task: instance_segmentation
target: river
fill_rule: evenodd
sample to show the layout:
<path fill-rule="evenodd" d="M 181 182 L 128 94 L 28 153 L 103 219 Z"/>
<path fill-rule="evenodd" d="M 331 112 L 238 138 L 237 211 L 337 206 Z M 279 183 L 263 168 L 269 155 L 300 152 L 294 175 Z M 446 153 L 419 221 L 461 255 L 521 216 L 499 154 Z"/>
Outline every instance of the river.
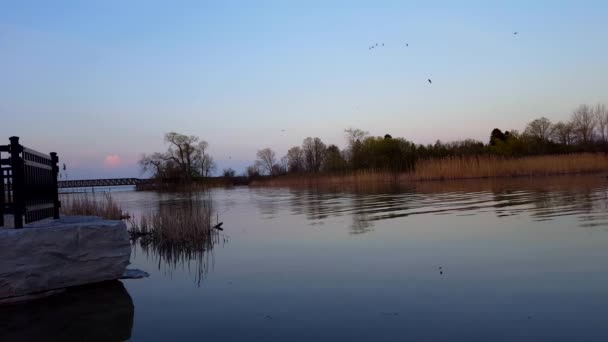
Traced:
<path fill-rule="evenodd" d="M 330 189 L 248 188 L 213 189 L 202 194 L 113 191 L 111 195 L 135 216 L 166 206 L 177 206 L 193 197 L 211 203 L 224 228 L 212 249 L 196 255 L 162 255 L 134 244 L 131 266 L 151 273 L 150 278 L 124 281 L 120 291 L 127 293 L 133 308 L 129 324 L 108 324 L 106 329 L 128 330 L 133 341 L 201 340 L 210 341 L 423 341 L 428 340 L 451 341 L 607 341 L 608 333 L 608 178 L 598 175 L 592 176 L 448 182 L 423 182 L 399 186 L 357 187 Z"/>

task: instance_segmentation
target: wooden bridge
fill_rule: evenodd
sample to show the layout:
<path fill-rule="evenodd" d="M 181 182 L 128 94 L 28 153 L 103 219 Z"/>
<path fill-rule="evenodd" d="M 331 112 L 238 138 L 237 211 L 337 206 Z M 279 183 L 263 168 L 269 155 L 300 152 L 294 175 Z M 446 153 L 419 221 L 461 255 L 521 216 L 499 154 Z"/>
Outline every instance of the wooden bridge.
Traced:
<path fill-rule="evenodd" d="M 71 188 L 82 187 L 86 188 L 95 187 L 121 186 L 130 185 L 135 185 L 148 182 L 150 181 L 148 179 L 128 178 L 116 178 L 112 179 L 98 179 L 78 180 L 58 181 L 58 188 Z"/>

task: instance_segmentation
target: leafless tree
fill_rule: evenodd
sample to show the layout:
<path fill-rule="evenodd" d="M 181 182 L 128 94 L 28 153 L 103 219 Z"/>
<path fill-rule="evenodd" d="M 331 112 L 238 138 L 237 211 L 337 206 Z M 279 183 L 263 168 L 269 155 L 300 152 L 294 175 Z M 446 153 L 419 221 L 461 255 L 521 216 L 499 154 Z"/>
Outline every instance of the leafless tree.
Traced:
<path fill-rule="evenodd" d="M 363 141 L 363 139 L 369 135 L 369 132 L 361 130 L 362 129 L 353 128 L 349 128 L 344 130 L 348 145 L 349 148 L 353 148 L 352 147 L 356 141 Z"/>
<path fill-rule="evenodd" d="M 236 171 L 235 170 L 231 168 L 226 168 L 228 169 L 223 169 L 222 175 L 224 176 L 222 177 L 230 178 L 235 177 L 236 173 Z"/>
<path fill-rule="evenodd" d="M 325 155 L 326 150 L 326 146 L 319 137 L 313 138 L 309 137 L 303 140 L 302 147 L 306 169 L 309 172 L 316 172 L 320 171 Z"/>
<path fill-rule="evenodd" d="M 579 142 L 585 144 L 591 143 L 593 137 L 593 133 L 596 123 L 595 118 L 593 112 L 589 106 L 583 104 L 578 107 L 572 114 L 572 123 Z"/>
<path fill-rule="evenodd" d="M 593 110 L 595 118 L 597 125 L 599 135 L 602 143 L 606 143 L 608 136 L 608 111 L 605 105 L 597 103 Z"/>
<path fill-rule="evenodd" d="M 303 152 L 301 148 L 296 146 L 289 149 L 286 156 L 287 160 L 287 168 L 289 172 L 301 172 L 305 170 L 305 165 Z"/>
<path fill-rule="evenodd" d="M 553 128 L 551 121 L 545 117 L 541 117 L 530 122 L 527 126 L 525 132 L 526 135 L 536 138 L 543 141 L 548 141 L 551 136 Z"/>
<path fill-rule="evenodd" d="M 250 178 L 254 178 L 260 175 L 259 164 L 258 166 L 256 162 L 255 164 L 247 167 L 246 172 L 246 176 Z"/>
<path fill-rule="evenodd" d="M 289 169 L 289 161 L 287 156 L 284 156 L 280 159 L 279 164 L 279 165 L 282 171 L 282 173 L 287 173 Z"/>
<path fill-rule="evenodd" d="M 269 148 L 265 148 L 258 151 L 257 154 L 257 158 L 256 162 L 260 167 L 261 170 L 265 171 L 268 175 L 273 175 L 273 167 L 276 162 L 276 153 Z"/>
<path fill-rule="evenodd" d="M 213 170 L 214 166 L 213 160 L 206 150 L 208 145 L 206 141 L 199 141 L 200 137 L 183 135 L 175 132 L 171 132 L 164 135 L 164 142 L 170 145 L 166 153 L 154 153 L 151 155 L 142 155 L 139 164 L 143 172 L 153 171 L 156 177 L 180 177 L 184 179 L 189 180 L 200 172 L 203 176 Z"/>
<path fill-rule="evenodd" d="M 165 156 L 161 153 L 156 152 L 150 155 L 143 154 L 138 162 L 142 173 L 152 172 L 155 176 L 160 177 L 167 177 L 163 174 L 165 171 Z"/>
<path fill-rule="evenodd" d="M 203 153 L 201 157 L 201 176 L 204 177 L 208 177 L 212 176 L 215 171 L 217 167 L 217 166 L 212 156 L 206 153 Z"/>
<path fill-rule="evenodd" d="M 575 137 L 574 132 L 574 128 L 572 123 L 565 123 L 561 121 L 553 125 L 553 132 L 552 137 L 554 141 L 559 143 L 563 145 L 573 145 Z"/>

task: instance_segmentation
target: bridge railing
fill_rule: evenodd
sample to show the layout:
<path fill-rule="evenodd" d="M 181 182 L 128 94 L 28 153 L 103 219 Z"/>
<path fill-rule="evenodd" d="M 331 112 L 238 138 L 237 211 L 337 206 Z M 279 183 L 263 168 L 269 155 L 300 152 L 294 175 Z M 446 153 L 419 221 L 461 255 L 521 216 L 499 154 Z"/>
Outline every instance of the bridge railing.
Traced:
<path fill-rule="evenodd" d="M 0 194 L 0 227 L 4 225 L 4 214 L 12 214 L 14 218 L 14 228 L 22 228 L 24 223 L 29 223 L 51 217 L 58 220 L 60 204 L 58 194 L 57 178 L 59 171 L 57 154 L 53 152 L 47 155 L 20 145 L 18 137 L 10 137 L 10 145 L 0 145 Z M 8 158 L 2 159 L 2 153 L 8 154 Z"/>
<path fill-rule="evenodd" d="M 134 178 L 114 178 L 110 179 L 84 179 L 80 180 L 58 181 L 58 188 L 87 188 L 98 187 L 131 185 L 135 185 L 147 182 L 149 180 Z"/>

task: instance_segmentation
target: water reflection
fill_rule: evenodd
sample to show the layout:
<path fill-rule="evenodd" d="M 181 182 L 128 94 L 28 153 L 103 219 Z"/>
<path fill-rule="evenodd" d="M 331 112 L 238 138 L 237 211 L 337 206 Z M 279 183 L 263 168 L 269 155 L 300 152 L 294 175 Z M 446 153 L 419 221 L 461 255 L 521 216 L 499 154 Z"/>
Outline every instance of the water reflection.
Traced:
<path fill-rule="evenodd" d="M 372 186 L 340 187 L 317 189 L 291 189 L 287 191 L 260 189 L 254 191 L 261 198 L 256 201 L 261 213 L 268 218 L 274 218 L 277 212 L 287 207 L 293 215 L 304 215 L 308 220 L 310 225 L 320 225 L 329 217 L 349 216 L 353 220 L 349 226 L 352 234 L 361 234 L 373 230 L 374 221 L 398 218 L 424 214 L 443 215 L 453 214 L 461 216 L 492 212 L 499 218 L 525 214 L 537 221 L 551 220 L 561 216 L 577 216 L 581 227 L 596 227 L 608 225 L 608 190 L 606 176 L 571 176 L 563 177 L 470 180 L 454 182 L 419 182 L 405 185 L 383 184 L 376 184 Z"/>
<path fill-rule="evenodd" d="M 158 207 L 148 214 L 143 214 L 139 222 L 134 221 L 135 224 L 142 224 L 142 220 L 159 232 L 139 237 L 132 240 L 133 253 L 140 253 L 157 265 L 158 270 L 171 277 L 176 269 L 186 270 L 194 275 L 195 283 L 199 286 L 213 265 L 214 256 L 213 249 L 216 244 L 227 242 L 227 237 L 211 226 L 217 223 L 211 220 L 217 220 L 213 209 L 213 201 L 208 193 L 196 193 L 181 197 L 177 197 L 170 201 L 157 201 Z"/>
<path fill-rule="evenodd" d="M 0 307 L 0 341 L 124 341 L 130 339 L 133 325 L 134 307 L 131 297 L 120 281 L 114 281 L 91 286 L 70 288 L 66 292 L 46 298 L 25 303 Z"/>
<path fill-rule="evenodd" d="M 255 188 L 211 189 L 216 208 L 232 241 L 224 249 L 213 243 L 207 263 L 214 270 L 204 276 L 204 286 L 196 287 L 185 261 L 195 259 L 190 256 L 176 263 L 152 250 L 148 258 L 138 245 L 132 259 L 133 266 L 151 272 L 150 279 L 126 283 L 137 304 L 133 340 L 199 340 L 202 336 L 210 340 L 322 341 L 467 340 L 567 341 L 571 340 L 606 341 L 605 317 L 608 313 L 608 267 L 603 261 L 608 257 L 608 234 L 601 230 L 606 227 L 607 181 L 603 176 L 538 179 L 480 180 L 461 182 L 424 182 L 407 185 L 324 189 Z M 166 201 L 177 205 L 186 195 L 134 193 L 120 195 L 137 205 L 158 210 Z"/>

